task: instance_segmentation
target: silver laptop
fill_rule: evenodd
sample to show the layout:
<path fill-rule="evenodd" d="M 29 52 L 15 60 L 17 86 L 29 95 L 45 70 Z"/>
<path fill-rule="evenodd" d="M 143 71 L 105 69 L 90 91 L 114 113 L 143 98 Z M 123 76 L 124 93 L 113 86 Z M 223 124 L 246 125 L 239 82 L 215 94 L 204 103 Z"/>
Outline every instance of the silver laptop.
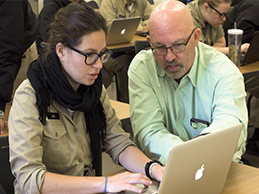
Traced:
<path fill-rule="evenodd" d="M 240 61 L 240 65 L 244 66 L 245 65 L 255 62 L 259 60 L 259 31 L 256 31 L 254 34 L 252 39 L 251 40 L 250 45 L 248 49 L 246 54 L 245 55 L 241 55 Z"/>
<path fill-rule="evenodd" d="M 110 45 L 119 44 L 131 42 L 136 32 L 141 19 L 141 17 L 135 17 L 131 18 L 125 18 L 117 19 L 113 20 L 107 37 L 107 45 Z"/>
<path fill-rule="evenodd" d="M 177 145 L 173 146 L 170 152 L 162 179 L 161 183 L 154 181 L 153 185 L 147 188 L 142 185 L 136 185 L 143 190 L 143 193 L 173 194 L 218 194 L 222 192 L 231 164 L 232 160 L 243 125 L 241 123 L 232 127 L 225 129 L 203 136 L 199 137 Z M 121 193 L 131 194 L 135 192 L 130 191 L 126 191 Z"/>

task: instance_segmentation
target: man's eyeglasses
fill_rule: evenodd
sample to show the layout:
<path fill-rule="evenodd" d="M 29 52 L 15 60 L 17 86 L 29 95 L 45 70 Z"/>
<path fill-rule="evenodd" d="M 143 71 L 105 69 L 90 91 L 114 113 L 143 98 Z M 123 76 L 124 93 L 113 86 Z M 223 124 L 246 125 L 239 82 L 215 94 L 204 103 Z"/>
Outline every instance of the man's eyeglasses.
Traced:
<path fill-rule="evenodd" d="M 112 51 L 106 48 L 106 49 L 99 54 L 97 53 L 85 53 L 75 48 L 71 47 L 69 47 L 69 48 L 78 53 L 85 56 L 85 64 L 91 66 L 89 65 L 93 65 L 98 59 L 99 58 L 100 58 L 102 63 L 106 63 L 108 61 L 112 54 Z"/>
<path fill-rule="evenodd" d="M 219 12 L 219 11 L 209 4 L 208 4 L 210 8 L 217 12 L 219 15 L 219 19 L 223 19 L 225 16 L 225 19 L 227 15 L 228 14 L 224 13 Z"/>
<path fill-rule="evenodd" d="M 158 56 L 165 56 L 167 54 L 167 50 L 170 49 L 172 53 L 176 54 L 179 53 L 184 52 L 186 50 L 186 46 L 188 43 L 193 33 L 197 28 L 194 28 L 191 33 L 190 35 L 185 43 L 177 44 L 174 45 L 169 47 L 164 46 L 153 48 L 151 48 L 154 54 Z"/>

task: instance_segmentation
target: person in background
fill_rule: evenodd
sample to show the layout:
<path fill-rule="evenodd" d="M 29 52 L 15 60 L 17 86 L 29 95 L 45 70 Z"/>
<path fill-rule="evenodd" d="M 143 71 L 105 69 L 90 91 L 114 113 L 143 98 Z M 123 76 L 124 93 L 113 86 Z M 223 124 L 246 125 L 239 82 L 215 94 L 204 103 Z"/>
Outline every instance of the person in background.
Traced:
<path fill-rule="evenodd" d="M 139 193 L 143 191 L 132 184 L 143 184 L 147 186 L 153 184 L 148 177 L 161 181 L 164 168 L 156 161 L 151 161 L 137 148 L 120 126 L 120 122 L 111 106 L 107 93 L 101 82 L 99 74 L 103 63 L 109 59 L 111 53 L 106 47 L 106 41 L 107 29 L 105 19 L 85 3 L 72 3 L 59 10 L 51 26 L 51 30 L 49 51 L 30 64 L 27 74 L 28 78 L 20 85 L 15 94 L 8 122 L 9 127 L 10 160 L 12 172 L 15 177 L 15 193 L 84 193 L 119 192 L 127 189 Z M 106 151 L 116 163 L 121 165 L 133 173 L 127 172 L 103 178 L 101 162 L 102 151 Z"/>
<path fill-rule="evenodd" d="M 142 19 L 138 27 L 137 32 L 148 32 L 149 28 L 148 27 L 149 17 L 152 10 L 150 3 L 146 0 L 103 0 L 100 8 L 100 12 L 105 19 L 106 19 L 108 28 L 110 28 L 113 19 L 125 18 L 134 17 L 141 17 Z M 131 61 L 135 54 L 135 50 L 130 50 L 128 51 L 118 52 L 114 53 L 108 62 L 104 64 L 104 68 L 113 74 L 115 73 L 117 78 L 117 82 L 118 86 L 117 86 L 120 97 L 119 101 L 129 103 L 128 84 L 128 78 L 127 73 L 129 65 Z M 103 78 L 105 87 L 107 87 L 111 84 L 112 77 L 109 78 L 107 74 L 104 74 Z"/>
<path fill-rule="evenodd" d="M 228 44 L 228 35 L 227 33 L 228 29 L 234 29 L 232 28 L 242 29 L 243 31 L 242 43 L 250 43 L 253 36 L 255 32 L 259 30 L 259 19 L 258 21 L 259 14 L 258 9 L 259 11 L 259 1 L 255 0 L 246 0 L 240 2 L 234 6 L 231 12 L 227 15 L 226 20 L 223 25 L 224 32 L 225 34 L 226 43 Z"/>
<path fill-rule="evenodd" d="M 233 28 L 234 28 L 234 24 L 236 24 L 236 28 L 244 30 L 243 31 L 242 43 L 250 43 L 255 32 L 259 30 L 259 11 L 258 13 L 259 7 L 259 1 L 255 0 L 243 0 L 234 6 L 232 10 L 227 16 L 227 18 L 223 26 L 225 33 L 225 37 L 227 41 L 227 30 Z M 259 154 L 259 112 L 258 107 L 256 113 L 256 118 L 254 126 L 255 128 L 252 138 L 248 139 L 247 149 L 248 153 L 250 153 L 254 154 L 258 156 Z M 258 76 L 254 76 L 249 78 L 245 79 L 245 83 L 246 85 L 247 91 L 255 97 L 257 98 L 257 101 L 259 101 L 259 82 L 258 84 L 259 79 Z"/>
<path fill-rule="evenodd" d="M 226 16 L 229 11 L 231 3 L 231 0 L 197 0 L 189 3 L 187 5 L 191 12 L 194 25 L 196 27 L 200 28 L 201 32 L 200 39 L 200 41 L 213 47 L 217 50 L 227 55 L 228 55 L 229 49 L 226 45 L 226 41 L 224 36 L 224 32 L 222 26 L 222 25 L 226 19 Z M 249 44 L 245 44 L 241 45 L 241 53 L 246 53 L 249 46 Z"/>
<path fill-rule="evenodd" d="M 246 94 L 244 88 L 243 77 L 238 68 L 230 61 L 226 55 L 199 41 L 201 30 L 193 25 L 191 14 L 187 6 L 178 1 L 169 0 L 158 5 L 150 15 L 149 30 L 150 35 L 146 37 L 152 47 L 149 51 L 144 50 L 140 52 L 135 56 L 130 65 L 128 74 L 129 78 L 130 112 L 132 126 L 134 134 L 134 139 L 138 147 L 149 157 L 165 164 L 171 147 L 207 133 L 212 133 L 216 131 L 221 130 L 239 123 L 243 123 L 243 127 L 233 160 L 239 162 L 245 150 L 245 143 L 247 135 L 247 109 L 245 100 Z"/>
<path fill-rule="evenodd" d="M 85 2 L 82 0 L 48 0 L 44 5 L 38 17 L 39 23 L 39 32 L 37 36 L 36 43 L 37 49 L 39 56 L 41 56 L 46 48 L 47 46 L 46 44 L 45 47 L 41 44 L 42 42 L 47 43 L 49 42 L 50 32 L 51 26 L 49 25 L 53 22 L 55 14 L 59 11 L 58 10 L 68 5 L 73 2 Z"/>
<path fill-rule="evenodd" d="M 4 119 L 4 114 L 6 103 L 10 102 L 11 100 L 13 89 L 13 85 L 20 68 L 23 54 L 32 44 L 35 40 L 38 32 L 38 21 L 36 16 L 33 12 L 31 8 L 30 4 L 27 0 L 21 1 L 12 1 L 4 0 L 0 2 L 0 62 L 0 134 L 6 133 L 7 129 L 7 123 Z"/>

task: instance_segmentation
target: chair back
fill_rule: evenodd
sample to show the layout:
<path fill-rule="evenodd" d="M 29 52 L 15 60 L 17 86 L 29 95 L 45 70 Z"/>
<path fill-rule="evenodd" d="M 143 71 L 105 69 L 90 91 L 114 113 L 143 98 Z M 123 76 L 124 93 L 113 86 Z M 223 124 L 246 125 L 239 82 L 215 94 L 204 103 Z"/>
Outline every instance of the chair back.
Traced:
<path fill-rule="evenodd" d="M 93 1 L 88 1 L 87 3 L 91 8 L 95 9 L 99 9 L 99 7 L 96 1 L 92 0 Z"/>
<path fill-rule="evenodd" d="M 8 136 L 0 136 L 0 174 L 0 183 L 7 194 L 13 194 L 14 192 L 13 181 L 14 183 L 14 177 L 11 172 L 10 164 L 9 159 L 9 149 Z"/>
<path fill-rule="evenodd" d="M 135 54 L 136 54 L 140 51 L 146 49 L 150 49 L 151 48 L 150 43 L 146 40 L 142 41 L 136 40 L 135 43 Z"/>

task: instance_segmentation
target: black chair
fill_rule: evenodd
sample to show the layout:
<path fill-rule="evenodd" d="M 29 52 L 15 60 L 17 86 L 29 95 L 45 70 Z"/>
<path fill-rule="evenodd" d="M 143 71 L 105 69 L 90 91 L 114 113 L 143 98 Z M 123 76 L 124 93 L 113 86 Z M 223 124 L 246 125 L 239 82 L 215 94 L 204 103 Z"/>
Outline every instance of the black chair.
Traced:
<path fill-rule="evenodd" d="M 93 0 L 86 3 L 92 8 L 95 9 L 99 9 L 99 7 L 97 3 L 98 2 L 96 2 Z"/>
<path fill-rule="evenodd" d="M 14 177 L 11 172 L 9 160 L 9 149 L 8 136 L 0 136 L 0 169 L 1 167 L 0 174 L 0 183 L 7 194 L 12 194 L 14 193 L 14 189 L 13 185 Z"/>
<path fill-rule="evenodd" d="M 4 189 L 0 183 L 0 194 L 6 194 L 5 190 Z"/>
<path fill-rule="evenodd" d="M 150 49 L 151 48 L 150 43 L 146 40 L 142 41 L 136 40 L 135 43 L 135 54 L 136 54 L 140 51 L 146 49 Z"/>
<path fill-rule="evenodd" d="M 152 6 L 154 3 L 154 1 L 152 0 L 148 0 L 148 1 Z"/>

